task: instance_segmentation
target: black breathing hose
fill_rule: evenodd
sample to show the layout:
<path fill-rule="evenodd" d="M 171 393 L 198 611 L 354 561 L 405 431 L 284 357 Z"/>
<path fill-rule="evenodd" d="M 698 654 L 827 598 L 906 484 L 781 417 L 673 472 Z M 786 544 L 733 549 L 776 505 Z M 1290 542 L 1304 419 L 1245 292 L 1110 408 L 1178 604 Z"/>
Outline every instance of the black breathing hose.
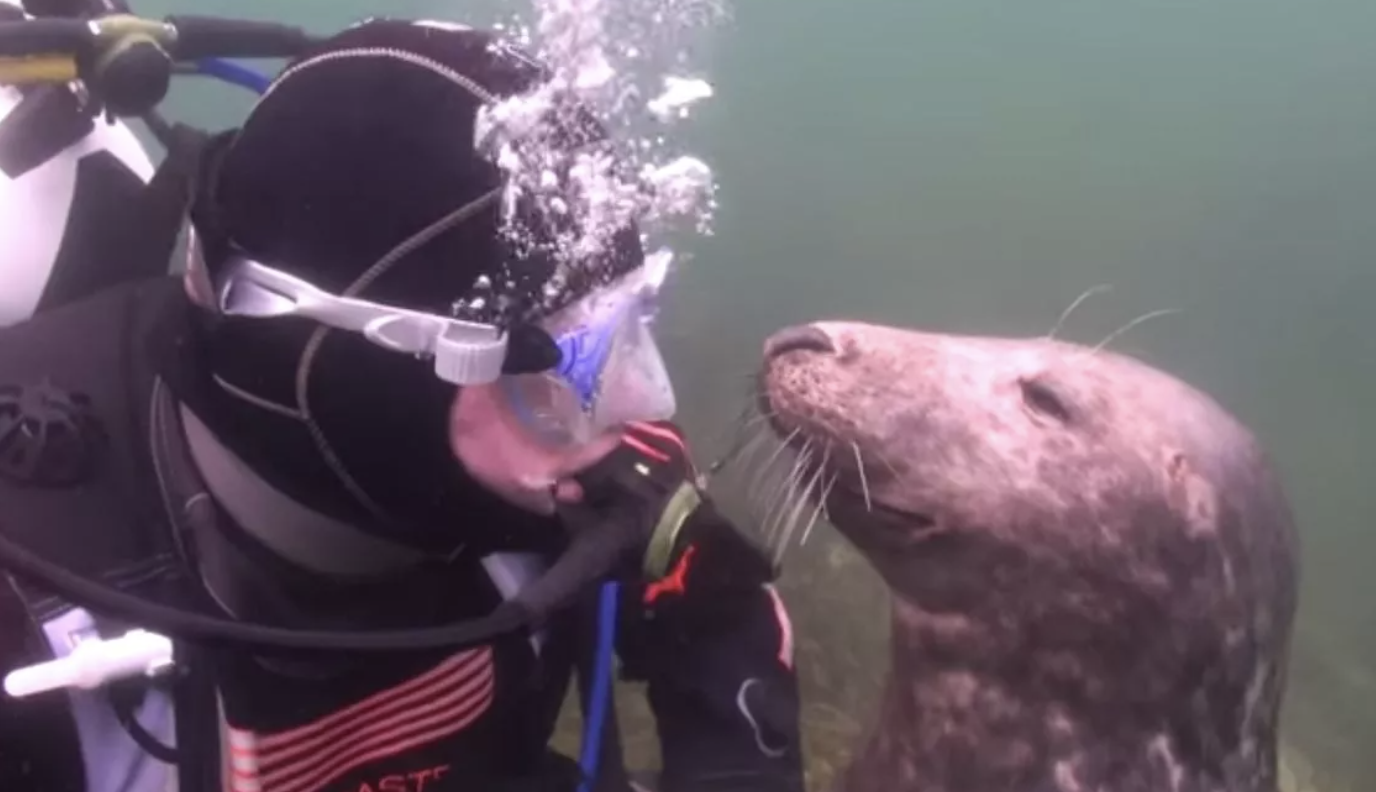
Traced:
<path fill-rule="evenodd" d="M 296 56 L 316 40 L 299 27 L 264 22 L 246 21 L 200 16 L 170 16 L 164 20 L 178 32 L 170 51 L 177 60 L 186 61 L 223 57 L 236 58 L 288 58 Z"/>
<path fill-rule="evenodd" d="M 214 618 L 149 601 L 85 578 L 46 561 L 10 539 L 0 529 L 0 568 L 87 608 L 175 638 L 208 645 L 223 644 L 274 651 L 387 652 L 441 648 L 460 648 L 488 644 L 493 638 L 522 629 L 539 619 L 516 601 L 504 603 L 482 618 L 430 629 L 344 632 L 288 629 Z"/>
<path fill-rule="evenodd" d="M 387 652 L 444 648 L 463 648 L 484 645 L 500 636 L 540 626 L 550 614 L 569 605 L 586 587 L 598 583 L 643 540 L 643 532 L 634 520 L 610 518 L 588 509 L 578 509 L 569 544 L 551 568 L 513 599 L 506 601 L 482 618 L 426 629 L 345 632 L 289 629 L 212 617 L 152 602 L 85 578 L 45 560 L 0 533 L 0 568 L 95 612 L 103 613 L 178 639 L 205 645 L 230 644 L 263 652 Z"/>
<path fill-rule="evenodd" d="M 39 55 L 64 55 L 86 56 L 96 51 L 111 35 L 118 36 L 127 31 L 153 35 L 176 61 L 192 61 L 208 58 L 290 58 L 309 47 L 316 39 L 299 27 L 265 22 L 235 20 L 203 16 L 173 16 L 160 23 L 128 16 L 113 16 L 93 20 L 52 17 L 0 22 L 0 57 L 25 57 Z"/>
<path fill-rule="evenodd" d="M 96 40 L 89 25 L 85 21 L 59 18 L 39 18 L 0 23 L 0 57 L 25 57 L 39 55 L 66 54 L 83 55 L 93 50 Z"/>
<path fill-rule="evenodd" d="M 31 16 L 40 17 L 86 18 L 111 13 L 130 13 L 128 3 L 123 0 L 22 0 L 23 11 Z"/>

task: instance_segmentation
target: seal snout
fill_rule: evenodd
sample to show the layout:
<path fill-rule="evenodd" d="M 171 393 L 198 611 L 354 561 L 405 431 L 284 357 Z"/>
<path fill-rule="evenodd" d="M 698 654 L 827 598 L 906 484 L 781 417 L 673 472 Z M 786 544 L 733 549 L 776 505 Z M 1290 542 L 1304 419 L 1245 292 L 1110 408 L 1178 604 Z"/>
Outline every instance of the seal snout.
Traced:
<path fill-rule="evenodd" d="M 837 351 L 830 335 L 816 325 L 809 324 L 790 327 L 777 332 L 766 340 L 764 352 L 766 359 L 774 359 L 790 352 L 807 352 L 825 354 L 831 354 Z"/>
<path fill-rule="evenodd" d="M 824 374 L 829 368 L 826 364 L 836 356 L 837 348 L 832 336 L 818 323 L 809 323 L 784 328 L 769 336 L 764 344 L 758 406 L 763 414 L 771 416 L 771 426 L 782 435 L 797 435 L 804 424 L 815 425 L 820 416 L 828 413 L 832 402 L 831 385 Z"/>

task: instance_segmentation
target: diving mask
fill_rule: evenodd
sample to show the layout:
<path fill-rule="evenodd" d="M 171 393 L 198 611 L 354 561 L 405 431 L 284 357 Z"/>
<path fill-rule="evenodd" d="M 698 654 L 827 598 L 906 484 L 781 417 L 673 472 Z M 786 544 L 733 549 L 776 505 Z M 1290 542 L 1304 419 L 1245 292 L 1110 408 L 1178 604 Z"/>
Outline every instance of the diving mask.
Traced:
<path fill-rule="evenodd" d="M 663 360 L 650 328 L 658 285 L 654 263 L 648 265 L 559 313 L 543 326 L 561 351 L 561 362 L 553 369 L 540 373 L 505 376 L 497 383 L 507 404 L 523 426 L 545 444 L 558 447 L 582 445 L 631 422 L 668 420 L 676 411 L 675 394 Z"/>
<path fill-rule="evenodd" d="M 333 328 L 360 333 L 372 343 L 393 351 L 432 359 L 438 378 L 461 387 L 495 382 L 515 417 L 538 439 L 551 446 L 581 445 L 631 421 L 665 420 L 677 409 L 672 384 L 649 327 L 656 298 L 672 256 L 665 250 L 649 257 L 642 267 L 551 317 L 541 328 L 522 326 L 507 332 L 493 326 L 325 292 L 306 281 L 243 256 L 235 259 L 212 299 L 223 314 L 251 317 L 293 316 L 311 319 Z M 543 358 L 522 349 L 532 332 L 557 349 L 558 363 L 551 359 L 537 366 L 527 366 L 509 358 Z"/>

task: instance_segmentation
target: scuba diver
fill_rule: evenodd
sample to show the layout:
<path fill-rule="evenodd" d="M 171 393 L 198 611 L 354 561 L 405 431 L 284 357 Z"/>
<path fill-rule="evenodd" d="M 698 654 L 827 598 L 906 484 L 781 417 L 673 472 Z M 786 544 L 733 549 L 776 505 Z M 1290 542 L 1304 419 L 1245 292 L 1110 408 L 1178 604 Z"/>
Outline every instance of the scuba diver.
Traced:
<path fill-rule="evenodd" d="M 802 791 L 798 695 L 788 618 L 771 584 L 776 566 L 701 494 L 681 432 L 670 422 L 674 398 L 648 325 L 654 286 L 637 228 L 619 228 L 609 249 L 567 267 L 543 246 L 517 246 L 501 233 L 504 175 L 473 141 L 481 108 L 539 84 L 542 68 L 487 33 L 446 25 L 372 19 L 311 45 L 292 59 L 239 128 L 203 138 L 185 162 L 192 237 L 185 273 L 117 284 L 0 330 L 0 565 L 0 672 L 12 670 L 0 701 L 0 790 L 153 792 L 176 780 L 182 792 L 365 792 L 629 789 L 612 714 L 591 718 L 595 776 L 547 747 L 574 670 L 585 712 L 606 680 L 593 668 L 598 642 L 613 632 L 622 678 L 644 682 L 663 751 L 655 788 L 668 792 Z M 595 144 L 603 130 L 570 122 L 557 132 L 568 151 Z M 544 217 L 518 200 L 517 211 L 539 229 Z M 171 656 L 136 649 L 169 641 Z"/>

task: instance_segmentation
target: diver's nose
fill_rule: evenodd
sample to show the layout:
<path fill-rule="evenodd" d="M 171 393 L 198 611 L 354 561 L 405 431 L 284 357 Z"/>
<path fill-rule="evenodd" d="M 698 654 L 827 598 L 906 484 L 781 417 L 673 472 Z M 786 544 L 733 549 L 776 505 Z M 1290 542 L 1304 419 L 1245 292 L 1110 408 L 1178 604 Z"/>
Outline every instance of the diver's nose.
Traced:
<path fill-rule="evenodd" d="M 823 330 L 815 325 L 808 324 L 786 328 L 777 332 L 768 338 L 765 343 L 765 357 L 771 359 L 790 352 L 810 352 L 826 354 L 834 353 L 836 349 L 830 336 Z"/>

